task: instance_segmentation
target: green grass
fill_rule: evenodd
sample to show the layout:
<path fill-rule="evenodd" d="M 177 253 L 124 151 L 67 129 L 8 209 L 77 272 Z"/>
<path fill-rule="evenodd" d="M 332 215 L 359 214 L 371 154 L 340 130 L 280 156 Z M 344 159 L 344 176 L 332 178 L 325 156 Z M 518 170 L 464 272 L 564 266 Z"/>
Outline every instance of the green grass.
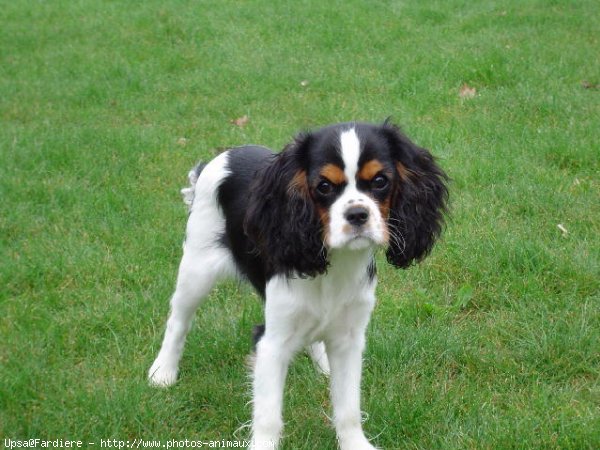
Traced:
<path fill-rule="evenodd" d="M 186 215 L 178 193 L 192 164 L 227 146 L 254 142 L 280 149 L 297 130 L 349 119 L 380 121 L 391 114 L 419 144 L 430 148 L 451 177 L 452 216 L 443 238 L 427 261 L 408 271 L 395 271 L 380 261 L 379 302 L 370 324 L 363 387 L 366 432 L 384 449 L 592 449 L 600 447 L 600 75 L 599 44 L 600 14 L 596 1 L 343 1 L 245 1 L 0 1 L 0 437 L 57 439 L 234 439 L 234 431 L 250 419 L 246 358 L 252 324 L 261 322 L 261 304 L 249 288 L 234 283 L 221 285 L 201 310 L 188 341 L 178 385 L 170 390 L 149 389 L 144 376 L 159 346 L 175 276 Z M 302 356 L 292 366 L 286 389 L 284 449 L 335 449 L 327 384 Z M 458 96 L 463 83 L 477 90 L 474 99 Z M 248 114 L 248 126 L 236 127 L 229 121 Z"/>

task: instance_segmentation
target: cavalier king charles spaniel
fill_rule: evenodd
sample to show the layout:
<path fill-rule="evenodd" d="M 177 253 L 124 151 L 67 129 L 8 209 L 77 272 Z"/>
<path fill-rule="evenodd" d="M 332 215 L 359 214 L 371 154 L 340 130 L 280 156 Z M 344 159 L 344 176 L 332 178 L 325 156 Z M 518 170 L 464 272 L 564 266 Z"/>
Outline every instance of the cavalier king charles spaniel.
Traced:
<path fill-rule="evenodd" d="M 148 374 L 151 384 L 164 387 L 175 383 L 186 336 L 197 308 L 217 281 L 226 277 L 239 277 L 250 282 L 265 300 L 265 324 L 254 328 L 255 349 L 252 383 L 253 403 L 251 449 L 276 448 L 283 428 L 282 405 L 285 378 L 290 361 L 299 350 L 306 349 L 322 372 L 329 374 L 334 423 L 340 448 L 344 450 L 374 449 L 365 436 L 361 426 L 360 388 L 365 332 L 375 303 L 376 271 L 374 254 L 378 248 L 384 247 L 388 263 L 404 269 L 427 255 L 441 231 L 448 197 L 447 178 L 428 151 L 412 143 L 396 126 L 386 122 L 381 125 L 361 123 L 344 123 L 301 134 L 279 154 L 258 145 L 228 149 L 206 164 L 200 164 L 189 173 L 191 186 L 181 191 L 190 210 L 183 253 L 161 349 Z"/>

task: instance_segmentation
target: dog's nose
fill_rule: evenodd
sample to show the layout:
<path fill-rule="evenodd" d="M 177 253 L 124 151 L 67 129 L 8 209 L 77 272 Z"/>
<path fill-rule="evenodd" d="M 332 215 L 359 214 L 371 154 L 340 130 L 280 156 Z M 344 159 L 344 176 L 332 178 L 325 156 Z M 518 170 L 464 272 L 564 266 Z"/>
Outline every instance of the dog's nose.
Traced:
<path fill-rule="evenodd" d="M 354 206 L 347 209 L 344 215 L 345 219 L 353 226 L 359 227 L 365 224 L 368 220 L 369 216 L 369 212 L 365 207 L 359 206 Z"/>

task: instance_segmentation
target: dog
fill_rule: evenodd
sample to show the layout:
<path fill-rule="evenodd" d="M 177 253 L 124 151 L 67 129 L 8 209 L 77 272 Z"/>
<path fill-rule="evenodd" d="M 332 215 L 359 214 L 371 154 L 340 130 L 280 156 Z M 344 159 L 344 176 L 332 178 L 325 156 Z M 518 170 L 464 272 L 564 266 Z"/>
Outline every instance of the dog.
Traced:
<path fill-rule="evenodd" d="M 329 375 L 334 424 L 340 448 L 344 450 L 374 449 L 365 436 L 361 426 L 360 387 L 365 333 L 375 302 L 376 275 L 375 250 L 384 247 L 388 263 L 400 268 L 407 268 L 425 257 L 442 231 L 448 198 L 447 176 L 427 150 L 416 145 L 396 126 L 387 121 L 382 124 L 342 123 L 300 134 L 278 154 L 258 145 L 228 149 L 206 164 L 200 164 L 189 173 L 190 187 L 181 191 L 190 209 L 183 252 L 162 346 L 148 373 L 151 385 L 168 386 L 175 383 L 185 340 L 196 309 L 217 281 L 227 277 L 239 277 L 248 281 L 265 300 L 265 325 L 255 327 L 255 353 L 252 378 L 252 408 L 251 449 L 276 448 L 283 430 L 282 408 L 284 384 L 289 363 L 297 352 L 306 348 L 320 370 Z"/>

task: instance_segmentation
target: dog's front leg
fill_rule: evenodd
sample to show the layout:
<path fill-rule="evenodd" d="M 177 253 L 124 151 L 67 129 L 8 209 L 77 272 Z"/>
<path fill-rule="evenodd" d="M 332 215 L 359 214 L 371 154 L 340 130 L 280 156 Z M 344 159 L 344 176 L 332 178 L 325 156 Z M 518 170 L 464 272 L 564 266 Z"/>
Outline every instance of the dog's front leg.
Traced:
<path fill-rule="evenodd" d="M 376 450 L 369 442 L 362 431 L 360 403 L 360 391 L 362 364 L 362 354 L 364 346 L 364 330 L 351 330 L 343 337 L 336 339 L 326 346 L 331 368 L 331 395 L 334 413 L 334 422 L 341 450 Z"/>
<path fill-rule="evenodd" d="M 270 336 L 268 331 L 257 344 L 256 355 L 253 377 L 253 410 L 251 450 L 276 449 L 278 444 L 283 427 L 282 410 L 284 384 L 289 363 L 293 353 L 283 342 Z"/>

